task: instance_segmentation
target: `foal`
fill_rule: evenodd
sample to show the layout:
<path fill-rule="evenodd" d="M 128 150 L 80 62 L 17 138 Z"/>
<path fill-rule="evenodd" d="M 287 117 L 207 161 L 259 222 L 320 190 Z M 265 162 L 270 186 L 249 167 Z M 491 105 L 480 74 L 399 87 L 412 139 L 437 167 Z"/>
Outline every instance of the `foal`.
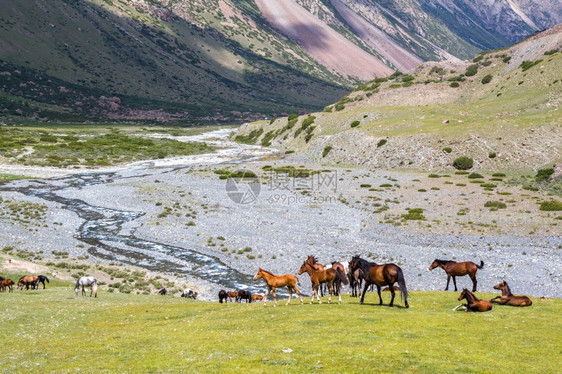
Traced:
<path fill-rule="evenodd" d="M 492 303 L 496 303 L 502 305 L 518 306 L 523 307 L 532 305 L 532 301 L 527 296 L 521 295 L 516 296 L 512 294 L 508 285 L 507 282 L 504 281 L 495 285 L 494 288 L 502 291 L 502 295 L 494 298 L 490 300 Z"/>
<path fill-rule="evenodd" d="M 324 270 L 317 270 L 311 265 L 305 261 L 300 268 L 298 272 L 299 275 L 305 272 L 309 274 L 312 284 L 312 292 L 311 305 L 314 299 L 315 294 L 320 305 L 321 301 L 318 292 L 321 283 L 327 283 L 329 291 L 329 296 L 328 303 L 331 303 L 331 297 L 334 292 L 334 288 L 333 286 L 335 281 L 339 281 L 347 285 L 348 282 L 345 276 L 339 268 L 331 268 Z M 341 298 L 341 294 L 339 294 L 339 303 L 341 304 L 342 300 Z"/>
<path fill-rule="evenodd" d="M 464 288 L 459 297 L 458 296 L 458 301 L 465 299 L 467 300 L 467 304 L 461 304 L 465 307 L 467 312 L 471 311 L 476 312 L 483 312 L 488 311 L 492 309 L 492 303 L 487 300 L 480 300 L 474 295 L 465 288 Z"/>

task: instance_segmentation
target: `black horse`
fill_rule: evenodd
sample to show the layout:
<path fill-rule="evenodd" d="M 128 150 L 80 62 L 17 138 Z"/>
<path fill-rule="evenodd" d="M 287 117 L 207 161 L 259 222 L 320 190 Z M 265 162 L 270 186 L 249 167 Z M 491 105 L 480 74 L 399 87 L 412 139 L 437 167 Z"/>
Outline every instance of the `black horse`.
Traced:
<path fill-rule="evenodd" d="M 167 294 L 167 290 L 164 286 L 164 288 L 160 289 L 158 292 L 159 295 L 165 295 Z"/>
<path fill-rule="evenodd" d="M 219 298 L 219 302 L 222 303 L 223 303 L 223 299 L 225 303 L 228 301 L 228 293 L 224 290 L 220 290 L 218 294 Z"/>
<path fill-rule="evenodd" d="M 365 294 L 369 286 L 372 284 L 376 285 L 380 303 L 382 306 L 381 286 L 389 286 L 392 297 L 389 306 L 393 306 L 395 296 L 394 283 L 398 283 L 400 288 L 401 296 L 405 303 L 405 308 L 409 307 L 407 300 L 408 295 L 405 281 L 402 269 L 398 266 L 392 263 L 379 265 L 362 259 L 358 256 L 354 256 L 350 262 L 349 267 L 352 272 L 358 269 L 361 269 L 365 278 L 365 285 L 361 297 L 360 304 L 363 304 Z"/>
<path fill-rule="evenodd" d="M 45 289 L 45 280 L 48 283 L 50 283 L 48 278 L 46 276 L 42 275 L 38 275 L 38 278 L 35 286 L 38 290 L 39 284 L 40 283 L 44 284 L 43 285 L 43 289 Z"/>
<path fill-rule="evenodd" d="M 247 303 L 251 303 L 252 299 L 252 295 L 251 295 L 250 291 L 244 290 L 238 290 L 238 294 L 237 301 L 240 302 L 244 299 L 245 299 Z"/>

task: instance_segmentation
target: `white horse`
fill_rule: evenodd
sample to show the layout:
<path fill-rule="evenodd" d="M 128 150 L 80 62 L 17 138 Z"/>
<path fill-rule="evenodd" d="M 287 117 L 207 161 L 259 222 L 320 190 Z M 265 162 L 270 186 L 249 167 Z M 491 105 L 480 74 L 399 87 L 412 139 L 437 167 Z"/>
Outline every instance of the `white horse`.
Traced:
<path fill-rule="evenodd" d="M 85 287 L 90 287 L 91 293 L 90 292 L 90 297 L 91 297 L 93 293 L 94 297 L 97 297 L 98 288 L 97 284 L 97 280 L 92 276 L 87 276 L 89 277 L 82 277 L 77 280 L 74 291 L 77 297 L 80 287 L 82 288 L 82 296 L 85 296 Z"/>

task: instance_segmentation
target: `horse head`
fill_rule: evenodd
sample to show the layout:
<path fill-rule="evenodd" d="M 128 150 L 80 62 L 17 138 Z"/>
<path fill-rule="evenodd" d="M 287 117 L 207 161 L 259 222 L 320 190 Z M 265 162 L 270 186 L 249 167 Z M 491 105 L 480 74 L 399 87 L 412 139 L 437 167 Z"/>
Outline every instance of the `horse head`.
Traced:
<path fill-rule="evenodd" d="M 458 298 L 458 301 L 462 301 L 461 300 L 466 298 L 468 301 L 468 299 L 470 292 L 465 288 L 464 288 Z"/>
<path fill-rule="evenodd" d="M 307 268 L 311 265 L 305 261 L 301 266 L 298 272 L 298 275 L 300 275 L 304 273 L 305 272 L 307 272 Z"/>
<path fill-rule="evenodd" d="M 258 268 L 258 271 L 253 278 L 255 280 L 259 279 L 263 277 L 263 270 L 260 268 Z"/>
<path fill-rule="evenodd" d="M 493 288 L 499 290 L 503 290 L 505 288 L 506 284 L 505 280 L 504 282 L 503 280 L 502 282 L 497 284 L 493 286 Z"/>
<path fill-rule="evenodd" d="M 429 268 L 430 271 L 438 267 L 439 265 L 439 263 L 437 259 L 435 259 L 432 263 Z"/>

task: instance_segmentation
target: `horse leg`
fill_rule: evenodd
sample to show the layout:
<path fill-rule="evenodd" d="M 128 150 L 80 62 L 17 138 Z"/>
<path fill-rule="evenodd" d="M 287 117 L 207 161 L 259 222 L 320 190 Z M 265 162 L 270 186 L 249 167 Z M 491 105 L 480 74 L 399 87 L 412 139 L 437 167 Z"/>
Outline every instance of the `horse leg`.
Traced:
<path fill-rule="evenodd" d="M 457 292 L 456 277 L 457 276 L 452 276 L 454 284 L 455 290 L 455 292 Z"/>
<path fill-rule="evenodd" d="M 379 298 L 379 305 L 382 305 L 383 303 L 381 293 L 381 287 L 377 285 L 377 290 Z"/>
<path fill-rule="evenodd" d="M 275 291 L 275 287 L 272 288 L 272 293 L 274 301 L 274 307 L 277 307 L 276 295 Z"/>
<path fill-rule="evenodd" d="M 288 286 L 289 294 L 289 298 L 286 304 L 287 305 L 289 305 L 291 301 L 292 297 L 292 291 L 290 286 Z"/>
<path fill-rule="evenodd" d="M 447 275 L 447 284 L 445 290 L 446 291 L 448 291 L 450 281 L 451 277 L 450 275 Z M 455 290 L 456 292 L 456 288 L 455 286 Z"/>
<path fill-rule="evenodd" d="M 473 275 L 470 275 L 470 277 L 473 283 L 473 288 L 472 292 L 476 292 L 477 288 L 477 280 L 475 274 L 471 274 Z"/>
<path fill-rule="evenodd" d="M 297 286 L 293 287 L 294 290 L 298 296 L 300 301 L 301 305 L 303 304 L 303 300 L 300 292 L 296 287 Z"/>
<path fill-rule="evenodd" d="M 393 284 L 390 284 L 389 287 L 389 289 L 391 293 L 391 300 L 389 306 L 392 307 L 393 305 L 393 304 L 395 297 L 395 292 Z"/>
<path fill-rule="evenodd" d="M 334 291 L 334 287 L 332 282 L 331 282 L 326 285 L 328 285 L 329 295 L 328 303 L 330 304 L 331 302 L 331 298 Z"/>
<path fill-rule="evenodd" d="M 361 297 L 360 304 L 363 304 L 364 300 L 364 297 L 367 290 L 369 286 L 369 285 L 366 280 L 365 284 Z"/>
<path fill-rule="evenodd" d="M 267 299 L 268 295 L 270 289 L 269 288 L 265 291 L 264 298 L 264 307 L 265 307 L 267 303 Z"/>

